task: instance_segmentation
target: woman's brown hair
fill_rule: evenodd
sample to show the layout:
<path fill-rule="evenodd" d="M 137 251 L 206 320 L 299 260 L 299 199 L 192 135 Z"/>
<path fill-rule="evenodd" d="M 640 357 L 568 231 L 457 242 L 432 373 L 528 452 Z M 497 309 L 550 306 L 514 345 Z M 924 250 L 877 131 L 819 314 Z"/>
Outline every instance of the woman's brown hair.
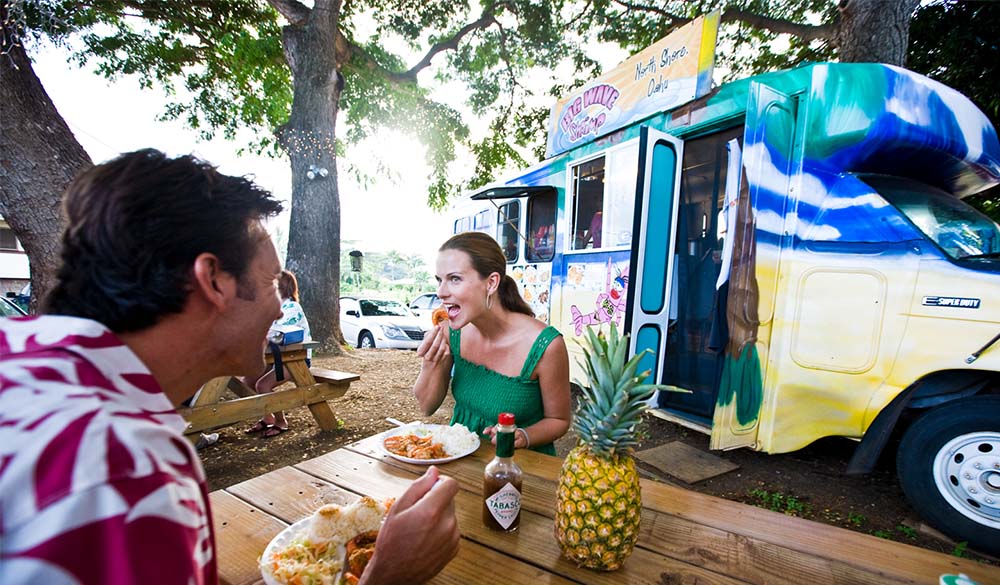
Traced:
<path fill-rule="evenodd" d="M 278 279 L 278 283 L 279 293 L 282 299 L 291 299 L 299 303 L 298 285 L 296 277 L 290 270 L 282 270 Z"/>
<path fill-rule="evenodd" d="M 452 250 L 457 250 L 467 254 L 473 267 L 480 276 L 485 279 L 495 272 L 501 276 L 497 292 L 498 297 L 503 307 L 508 311 L 525 314 L 534 317 L 534 313 L 523 299 L 518 291 L 516 282 L 506 272 L 506 259 L 498 243 L 490 236 L 481 232 L 464 232 L 453 236 L 442 245 L 439 251 Z"/>

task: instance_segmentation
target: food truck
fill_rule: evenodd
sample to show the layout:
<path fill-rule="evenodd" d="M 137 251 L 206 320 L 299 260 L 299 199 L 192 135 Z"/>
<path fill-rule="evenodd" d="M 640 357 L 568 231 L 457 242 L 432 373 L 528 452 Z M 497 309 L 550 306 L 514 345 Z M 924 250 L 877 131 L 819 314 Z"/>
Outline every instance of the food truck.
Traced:
<path fill-rule="evenodd" d="M 709 87 L 718 19 L 715 14 L 696 20 L 558 102 L 552 111 L 545 161 L 469 195 L 454 206 L 454 231 L 480 230 L 495 235 L 508 259 L 508 271 L 539 318 L 562 330 L 575 363 L 584 327 L 616 323 L 630 333 L 633 352 L 650 350 L 644 359 L 654 382 L 690 391 L 659 393 L 655 398 L 656 414 L 710 435 L 711 449 L 749 448 L 770 453 L 792 452 L 828 435 L 858 440 L 848 473 L 870 472 L 891 436 L 902 435 L 896 456 L 899 480 L 912 506 L 936 528 L 985 552 L 1000 553 L 1000 256 L 1000 227 L 962 199 L 1000 183 L 1000 147 L 995 129 L 970 100 L 946 86 L 903 68 L 877 64 L 817 63 Z"/>

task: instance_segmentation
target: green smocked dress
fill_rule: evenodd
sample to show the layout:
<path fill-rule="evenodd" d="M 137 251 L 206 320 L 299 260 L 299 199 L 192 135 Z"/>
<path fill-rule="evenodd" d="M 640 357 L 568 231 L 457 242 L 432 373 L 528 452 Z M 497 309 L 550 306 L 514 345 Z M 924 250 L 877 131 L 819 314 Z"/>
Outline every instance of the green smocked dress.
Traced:
<path fill-rule="evenodd" d="M 460 354 L 460 330 L 451 330 L 450 347 L 454 361 L 451 386 L 456 403 L 450 424 L 461 423 L 474 432 L 482 434 L 483 429 L 496 424 L 498 415 L 503 412 L 514 413 L 517 426 L 528 427 L 542 420 L 544 413 L 539 381 L 531 379 L 532 373 L 552 340 L 561 335 L 556 328 L 548 326 L 538 335 L 529 353 L 519 376 L 515 377 L 506 376 L 481 365 L 466 361 Z M 555 446 L 551 443 L 543 445 L 532 445 L 530 449 L 555 456 Z"/>

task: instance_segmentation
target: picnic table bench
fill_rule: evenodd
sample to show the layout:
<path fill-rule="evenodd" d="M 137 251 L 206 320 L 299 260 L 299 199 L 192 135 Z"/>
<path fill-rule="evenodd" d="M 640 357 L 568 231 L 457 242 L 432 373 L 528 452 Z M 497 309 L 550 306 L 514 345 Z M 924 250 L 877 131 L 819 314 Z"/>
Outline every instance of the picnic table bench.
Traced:
<path fill-rule="evenodd" d="M 189 422 L 184 434 L 190 435 L 212 428 L 252 419 L 258 419 L 267 413 L 307 406 L 321 429 L 334 430 L 338 425 L 337 418 L 327 401 L 342 397 L 347 391 L 351 383 L 359 379 L 359 375 L 306 365 L 307 350 L 317 347 L 319 343 L 310 341 L 283 347 L 281 353 L 281 360 L 287 378 L 295 386 L 259 395 L 232 376 L 215 378 L 203 386 L 189 407 L 178 408 L 178 412 Z M 222 397 L 227 389 L 232 390 L 240 398 L 222 401 Z M 268 364 L 274 364 L 273 356 L 267 352 L 266 359 Z"/>

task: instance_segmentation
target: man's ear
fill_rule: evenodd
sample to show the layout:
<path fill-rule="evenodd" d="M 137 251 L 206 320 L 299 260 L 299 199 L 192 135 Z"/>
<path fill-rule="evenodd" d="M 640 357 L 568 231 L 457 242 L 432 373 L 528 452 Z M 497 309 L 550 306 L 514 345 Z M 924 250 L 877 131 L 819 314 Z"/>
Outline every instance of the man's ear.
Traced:
<path fill-rule="evenodd" d="M 203 253 L 196 257 L 193 267 L 193 294 L 199 295 L 209 303 L 221 310 L 227 307 L 231 300 L 236 294 L 236 280 L 232 275 L 221 269 L 221 263 L 216 255 L 208 253 Z"/>

